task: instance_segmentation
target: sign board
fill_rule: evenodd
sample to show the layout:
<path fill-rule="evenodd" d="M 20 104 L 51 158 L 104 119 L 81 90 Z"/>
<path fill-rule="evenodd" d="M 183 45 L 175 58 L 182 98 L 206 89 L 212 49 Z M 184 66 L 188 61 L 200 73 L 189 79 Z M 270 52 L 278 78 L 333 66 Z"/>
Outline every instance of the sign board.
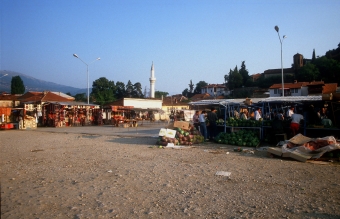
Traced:
<path fill-rule="evenodd" d="M 185 130 L 189 130 L 189 126 L 190 124 L 189 122 L 181 121 L 175 121 L 174 124 L 174 128 L 180 128 Z"/>
<path fill-rule="evenodd" d="M 163 136 L 171 138 L 175 138 L 176 132 L 175 130 L 169 129 L 161 128 L 159 132 L 159 136 Z"/>

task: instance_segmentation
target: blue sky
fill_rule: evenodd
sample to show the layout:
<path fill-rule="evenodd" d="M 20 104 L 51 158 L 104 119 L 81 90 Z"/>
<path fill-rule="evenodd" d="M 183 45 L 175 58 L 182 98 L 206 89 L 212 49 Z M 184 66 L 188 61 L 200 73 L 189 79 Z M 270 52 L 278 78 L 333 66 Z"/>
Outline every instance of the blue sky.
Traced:
<path fill-rule="evenodd" d="M 283 0 L 168 0 L 6 0 L 0 0 L 1 24 L 1 40 L 0 69 L 19 72 L 39 79 L 79 88 L 87 88 L 86 65 L 71 55 L 75 53 L 85 62 L 89 64 L 90 86 L 94 80 L 103 77 L 115 82 L 120 81 L 126 84 L 130 79 L 132 83 L 140 82 L 145 89 L 150 90 L 150 69 L 153 61 L 155 67 L 156 91 L 163 91 L 173 94 L 181 93 L 191 81 L 195 84 L 202 80 L 208 83 L 223 83 L 226 74 L 244 61 L 250 74 L 261 73 L 266 70 L 281 67 L 280 50 L 280 42 L 274 26 L 279 25 L 281 35 L 288 35 L 283 42 L 283 68 L 290 67 L 293 61 L 293 55 L 299 53 L 310 59 L 314 48 L 317 56 L 323 56 L 328 50 L 335 49 L 340 42 L 340 0 Z M 100 56 L 100 61 L 92 62 Z"/>

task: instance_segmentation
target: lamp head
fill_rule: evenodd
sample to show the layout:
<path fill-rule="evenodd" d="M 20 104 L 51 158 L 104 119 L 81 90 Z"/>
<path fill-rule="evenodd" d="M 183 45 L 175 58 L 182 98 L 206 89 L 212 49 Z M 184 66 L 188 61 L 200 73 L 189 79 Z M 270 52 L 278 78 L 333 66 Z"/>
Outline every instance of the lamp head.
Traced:
<path fill-rule="evenodd" d="M 280 27 L 276 26 L 273 28 L 278 32 L 279 32 L 279 28 Z"/>
<path fill-rule="evenodd" d="M 77 54 L 73 54 L 74 57 L 78 58 L 78 55 Z"/>
<path fill-rule="evenodd" d="M 283 35 L 283 39 L 286 38 L 288 37 L 285 35 Z"/>

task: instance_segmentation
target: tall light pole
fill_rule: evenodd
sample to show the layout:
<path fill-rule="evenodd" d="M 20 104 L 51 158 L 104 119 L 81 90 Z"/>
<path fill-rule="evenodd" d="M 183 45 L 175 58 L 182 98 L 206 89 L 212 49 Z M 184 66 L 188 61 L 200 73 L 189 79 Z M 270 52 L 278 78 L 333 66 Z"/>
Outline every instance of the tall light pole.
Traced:
<path fill-rule="evenodd" d="M 279 33 L 279 28 L 280 27 L 276 26 L 273 28 L 277 31 L 281 46 L 281 66 L 282 82 L 282 97 L 284 97 L 284 83 L 283 68 L 282 53 L 282 46 L 283 40 L 288 36 L 284 35 L 283 34 L 282 41 Z"/>
<path fill-rule="evenodd" d="M 89 105 L 89 67 L 88 69 L 89 64 L 90 64 L 98 60 L 100 60 L 100 59 L 99 57 L 90 63 L 88 64 L 81 59 L 79 58 L 77 54 L 73 54 L 73 56 L 77 58 L 83 62 L 87 67 L 87 102 Z"/>

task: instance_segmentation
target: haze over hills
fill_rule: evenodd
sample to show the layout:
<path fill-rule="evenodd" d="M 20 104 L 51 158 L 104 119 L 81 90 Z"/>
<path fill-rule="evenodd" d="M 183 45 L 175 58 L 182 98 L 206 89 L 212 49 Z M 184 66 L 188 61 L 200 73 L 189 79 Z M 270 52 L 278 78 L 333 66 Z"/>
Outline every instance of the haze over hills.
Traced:
<path fill-rule="evenodd" d="M 73 95 L 81 93 L 87 93 L 87 88 L 76 88 L 68 86 L 58 84 L 38 79 L 35 78 L 21 73 L 10 71 L 4 70 L 0 70 L 0 92 L 6 92 L 10 93 L 11 91 L 11 83 L 12 77 L 16 76 L 20 76 L 23 81 L 24 85 L 26 89 L 25 92 L 32 91 L 51 91 L 56 92 L 71 93 L 71 95 Z M 91 86 L 90 88 L 90 93 L 91 91 Z"/>

